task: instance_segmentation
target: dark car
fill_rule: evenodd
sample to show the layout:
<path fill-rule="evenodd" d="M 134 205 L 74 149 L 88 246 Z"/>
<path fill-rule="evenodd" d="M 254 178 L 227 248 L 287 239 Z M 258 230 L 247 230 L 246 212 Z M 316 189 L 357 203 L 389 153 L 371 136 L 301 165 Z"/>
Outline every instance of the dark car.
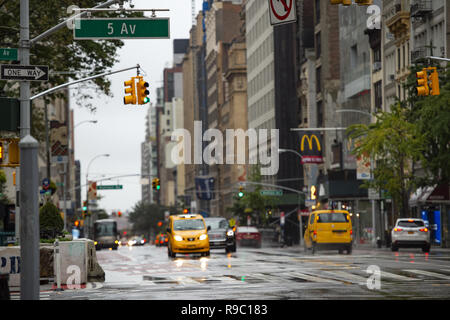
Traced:
<path fill-rule="evenodd" d="M 157 236 L 155 240 L 155 246 L 159 246 L 157 247 L 163 246 L 167 246 L 168 244 L 168 235 L 166 234 L 162 234 L 162 233 L 158 235 Z"/>
<path fill-rule="evenodd" d="M 211 227 L 208 232 L 210 247 L 210 249 L 225 249 L 227 253 L 232 252 L 236 252 L 236 241 L 235 230 L 231 228 L 227 219 L 220 217 L 209 217 L 204 219 L 207 227 Z"/>

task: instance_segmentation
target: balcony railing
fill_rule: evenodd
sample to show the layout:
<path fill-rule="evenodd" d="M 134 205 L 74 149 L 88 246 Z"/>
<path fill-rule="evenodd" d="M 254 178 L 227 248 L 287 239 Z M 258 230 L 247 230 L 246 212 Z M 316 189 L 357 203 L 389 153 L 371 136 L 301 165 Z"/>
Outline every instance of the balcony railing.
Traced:
<path fill-rule="evenodd" d="M 417 0 L 412 3 L 410 11 L 411 13 L 411 17 L 422 17 L 432 12 L 432 1 L 422 1 L 424 0 L 418 1 Z"/>

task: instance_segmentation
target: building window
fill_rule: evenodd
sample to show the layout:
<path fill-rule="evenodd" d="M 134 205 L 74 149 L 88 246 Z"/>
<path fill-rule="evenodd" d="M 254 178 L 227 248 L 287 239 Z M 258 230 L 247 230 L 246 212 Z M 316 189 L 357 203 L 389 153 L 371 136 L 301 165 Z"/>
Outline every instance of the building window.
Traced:
<path fill-rule="evenodd" d="M 324 127 L 324 120 L 323 107 L 323 103 L 322 101 L 318 101 L 317 104 L 317 126 L 320 127 Z"/>
<path fill-rule="evenodd" d="M 382 81 L 379 81 L 374 84 L 374 96 L 375 102 L 374 100 L 375 111 L 379 111 L 382 107 Z"/>
<path fill-rule="evenodd" d="M 350 64 L 352 69 L 355 69 L 357 66 L 358 61 L 357 60 L 358 54 L 357 45 L 355 45 L 351 47 L 350 56 Z"/>
<path fill-rule="evenodd" d="M 319 68 L 316 68 L 316 93 L 320 93 L 321 91 L 321 67 L 317 67 Z"/>
<path fill-rule="evenodd" d="M 315 0 L 315 13 L 316 21 L 316 25 L 320 23 L 320 0 Z"/>
<path fill-rule="evenodd" d="M 321 34 L 319 31 L 316 35 L 316 58 L 319 58 L 321 55 Z"/>

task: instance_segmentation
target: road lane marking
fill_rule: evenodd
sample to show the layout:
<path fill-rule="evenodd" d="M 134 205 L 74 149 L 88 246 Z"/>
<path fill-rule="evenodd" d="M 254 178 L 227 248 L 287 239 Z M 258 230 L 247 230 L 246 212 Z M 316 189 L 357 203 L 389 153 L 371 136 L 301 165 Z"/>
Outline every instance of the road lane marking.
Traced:
<path fill-rule="evenodd" d="M 330 279 L 325 278 L 321 278 L 314 276 L 298 272 L 293 272 L 295 273 L 291 273 L 293 277 L 295 277 L 308 281 L 315 282 L 326 283 L 341 284 L 341 282 Z"/>
<path fill-rule="evenodd" d="M 445 275 L 433 272 L 423 270 L 407 269 L 409 270 L 404 270 L 404 271 L 418 274 L 428 276 L 437 278 L 445 280 L 450 280 L 450 276 Z"/>
<path fill-rule="evenodd" d="M 420 279 L 418 279 L 410 277 L 403 276 L 387 272 L 383 271 L 381 271 L 381 278 L 383 281 L 383 278 L 388 278 L 397 280 L 408 281 L 420 281 Z"/>

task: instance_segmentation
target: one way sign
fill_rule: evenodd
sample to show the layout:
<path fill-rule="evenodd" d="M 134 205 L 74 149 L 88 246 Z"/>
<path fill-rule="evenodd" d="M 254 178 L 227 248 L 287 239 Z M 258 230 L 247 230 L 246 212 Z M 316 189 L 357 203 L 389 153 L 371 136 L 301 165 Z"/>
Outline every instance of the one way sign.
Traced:
<path fill-rule="evenodd" d="M 29 66 L 13 65 L 9 64 L 7 65 L 0 65 L 0 80 L 8 80 L 29 81 L 48 81 L 48 66 Z"/>

